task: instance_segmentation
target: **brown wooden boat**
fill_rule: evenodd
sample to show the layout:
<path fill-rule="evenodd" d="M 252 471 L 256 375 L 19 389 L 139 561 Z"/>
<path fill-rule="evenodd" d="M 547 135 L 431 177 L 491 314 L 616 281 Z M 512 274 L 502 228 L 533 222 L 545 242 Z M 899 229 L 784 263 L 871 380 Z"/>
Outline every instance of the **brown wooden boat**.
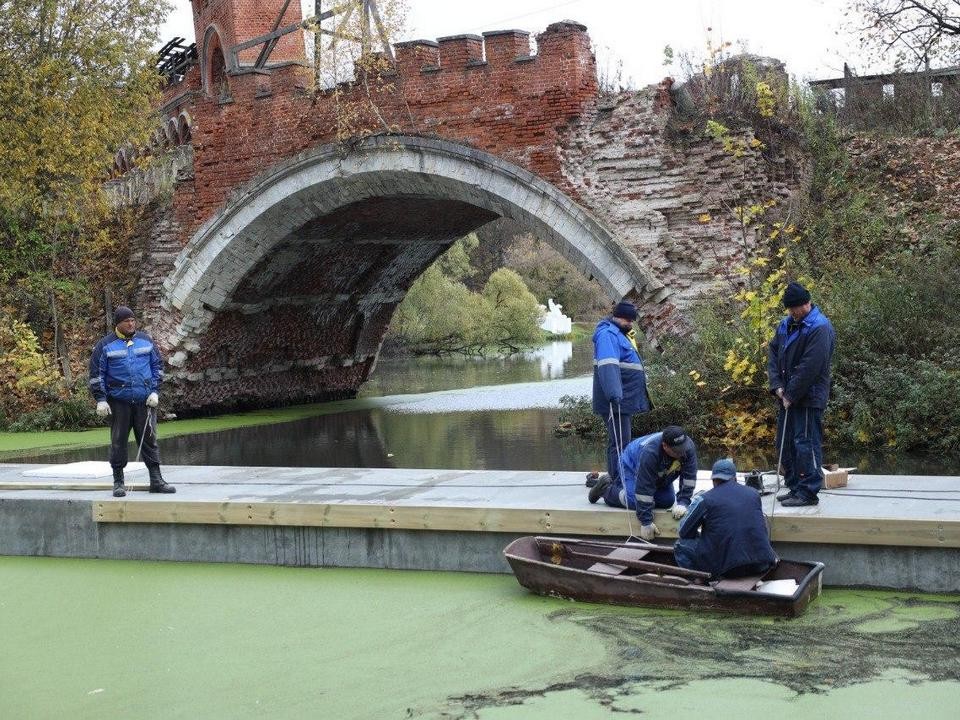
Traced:
<path fill-rule="evenodd" d="M 706 573 L 677 567 L 672 547 L 638 542 L 623 543 L 581 539 L 525 536 L 509 544 L 503 552 L 520 584 L 536 593 L 583 601 L 639 606 L 716 609 L 755 614 L 799 616 L 821 592 L 823 563 L 783 560 L 765 574 L 735 579 L 713 579 Z"/>

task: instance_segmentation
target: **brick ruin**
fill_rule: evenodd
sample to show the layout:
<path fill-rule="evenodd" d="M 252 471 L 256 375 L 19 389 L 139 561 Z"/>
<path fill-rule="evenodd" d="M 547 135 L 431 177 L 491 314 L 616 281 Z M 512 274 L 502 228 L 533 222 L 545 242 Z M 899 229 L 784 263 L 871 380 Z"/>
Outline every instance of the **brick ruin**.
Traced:
<path fill-rule="evenodd" d="M 339 90 L 313 92 L 301 32 L 284 36 L 264 70 L 251 71 L 257 48 L 242 51 L 234 64 L 229 47 L 271 29 L 280 1 L 213 0 L 194 3 L 199 62 L 165 90 L 155 161 L 146 170 L 130 169 L 129 148 L 117 156 L 120 176 L 109 184 L 117 200 L 149 207 L 133 257 L 142 258 L 137 306 L 168 358 L 168 399 L 180 414 L 351 397 L 371 371 L 392 313 L 413 281 L 457 238 L 498 217 L 509 217 L 546 239 L 616 299 L 628 295 L 639 303 L 648 335 L 686 331 L 685 309 L 716 282 L 718 269 L 738 255 L 738 227 L 698 223 L 702 212 L 720 216 L 743 197 L 790 198 L 799 174 L 789 163 L 733 160 L 710 140 L 674 145 L 664 135 L 671 108 L 670 80 L 639 92 L 601 98 L 587 28 L 569 21 L 553 24 L 536 37 L 537 53 L 531 54 L 529 33 L 512 30 L 396 44 L 396 64 Z M 388 123 L 390 132 L 338 143 L 337 104 L 354 108 L 369 129 L 383 131 L 371 107 Z M 281 25 L 300 21 L 299 3 L 291 3 Z"/>

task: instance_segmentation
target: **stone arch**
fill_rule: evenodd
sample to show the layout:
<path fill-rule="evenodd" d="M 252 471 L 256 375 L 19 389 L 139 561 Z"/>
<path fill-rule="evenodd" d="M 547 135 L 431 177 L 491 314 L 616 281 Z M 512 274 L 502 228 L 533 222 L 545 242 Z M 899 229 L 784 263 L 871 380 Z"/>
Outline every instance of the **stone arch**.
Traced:
<path fill-rule="evenodd" d="M 228 75 L 231 68 L 222 43 L 222 35 L 217 25 L 213 24 L 206 29 L 204 36 L 201 71 L 204 91 L 209 95 L 219 100 L 230 96 Z"/>
<path fill-rule="evenodd" d="M 177 147 L 180 143 L 178 135 L 178 122 L 176 117 L 170 117 L 165 123 L 165 133 L 168 139 L 169 147 Z"/>
<path fill-rule="evenodd" d="M 183 111 L 177 116 L 178 144 L 184 144 L 190 142 L 192 138 L 192 119 L 190 115 L 187 111 Z"/>
<path fill-rule="evenodd" d="M 268 404 L 272 402 L 326 398 L 351 394 L 371 370 L 393 311 L 415 278 L 458 237 L 500 216 L 518 221 L 549 241 L 584 273 L 597 279 L 612 300 L 629 295 L 646 304 L 661 302 L 669 292 L 601 223 L 557 188 L 524 169 L 489 154 L 453 142 L 413 136 L 381 136 L 365 139 L 344 155 L 341 145 L 322 146 L 279 164 L 243 187 L 223 210 L 204 224 L 182 250 L 164 286 L 162 305 L 173 312 L 153 326 L 166 350 L 184 407 Z M 277 357 L 277 349 L 235 354 L 245 338 L 266 338 L 274 327 L 299 314 L 326 340 L 296 356 Z M 270 373 L 292 373 L 301 379 L 282 382 L 290 396 L 252 393 L 237 372 L 260 378 Z M 339 381 L 321 371 L 336 369 L 344 379 L 337 393 L 328 390 Z M 378 232 L 391 233 L 391 241 L 380 239 Z M 390 244 L 391 252 L 381 252 L 382 244 Z M 417 223 L 431 226 L 420 233 Z M 231 396 L 244 402 L 224 402 Z M 319 259 L 310 265 L 311 252 Z"/>

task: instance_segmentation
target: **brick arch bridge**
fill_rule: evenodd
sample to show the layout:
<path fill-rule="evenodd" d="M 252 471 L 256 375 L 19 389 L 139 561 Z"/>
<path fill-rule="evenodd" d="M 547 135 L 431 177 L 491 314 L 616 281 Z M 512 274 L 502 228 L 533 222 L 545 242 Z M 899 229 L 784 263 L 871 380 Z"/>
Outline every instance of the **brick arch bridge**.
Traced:
<path fill-rule="evenodd" d="M 258 16 L 245 17 L 249 3 L 224 0 L 195 6 L 196 36 L 217 45 L 198 49 L 199 62 L 178 75 L 166 88 L 162 110 L 166 126 L 182 128 L 153 151 L 157 161 L 145 168 L 129 170 L 109 184 L 119 202 L 146 206 L 145 220 L 131 252 L 131 267 L 139 277 L 134 301 L 169 360 L 167 400 L 181 413 L 351 396 L 370 373 L 392 312 L 416 277 L 458 237 L 500 216 L 514 219 L 554 245 L 585 274 L 598 280 L 612 301 L 626 295 L 638 301 L 648 335 L 685 328 L 684 310 L 716 281 L 717 272 L 737 258 L 740 247 L 733 224 L 703 226 L 696 219 L 753 196 L 789 197 L 798 174 L 788 160 L 732 159 L 707 139 L 670 142 L 665 131 L 671 108 L 670 80 L 641 91 L 600 99 L 587 29 L 574 22 L 555 23 L 537 37 L 537 54 L 531 55 L 528 33 L 515 30 L 397 44 L 395 65 L 365 82 L 342 86 L 339 92 L 312 93 L 299 32 L 285 35 L 268 63 L 256 66 L 256 48 L 231 51 L 252 35 L 271 31 L 269 10 L 283 0 L 258 3 Z M 350 103 L 368 128 L 388 124 L 391 133 L 338 143 L 338 112 Z M 224 76 L 211 83 L 210 58 L 225 48 Z M 290 3 L 280 26 L 299 21 L 299 3 Z"/>

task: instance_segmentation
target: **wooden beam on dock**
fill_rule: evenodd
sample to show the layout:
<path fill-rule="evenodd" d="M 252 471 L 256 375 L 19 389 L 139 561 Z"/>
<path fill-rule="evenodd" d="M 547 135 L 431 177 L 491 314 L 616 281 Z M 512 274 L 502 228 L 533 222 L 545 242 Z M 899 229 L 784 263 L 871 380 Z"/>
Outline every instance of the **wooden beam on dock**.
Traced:
<path fill-rule="evenodd" d="M 137 501 L 106 499 L 91 503 L 95 522 L 251 525 L 425 530 L 466 532 L 547 533 L 624 537 L 640 530 L 635 518 L 630 528 L 628 514 L 594 510 L 554 510 L 372 504 L 203 501 Z M 773 541 L 854 545 L 960 548 L 960 523 L 944 521 L 859 517 L 829 517 L 805 515 L 778 515 L 773 520 Z M 676 537 L 676 524 L 667 512 L 656 512 L 656 522 L 666 538 Z"/>
<path fill-rule="evenodd" d="M 113 487 L 112 479 L 101 481 L 63 481 L 0 481 L 0 492 L 16 490 L 65 490 L 88 491 L 112 491 Z M 149 491 L 149 482 L 127 482 L 123 485 L 127 491 Z"/>

